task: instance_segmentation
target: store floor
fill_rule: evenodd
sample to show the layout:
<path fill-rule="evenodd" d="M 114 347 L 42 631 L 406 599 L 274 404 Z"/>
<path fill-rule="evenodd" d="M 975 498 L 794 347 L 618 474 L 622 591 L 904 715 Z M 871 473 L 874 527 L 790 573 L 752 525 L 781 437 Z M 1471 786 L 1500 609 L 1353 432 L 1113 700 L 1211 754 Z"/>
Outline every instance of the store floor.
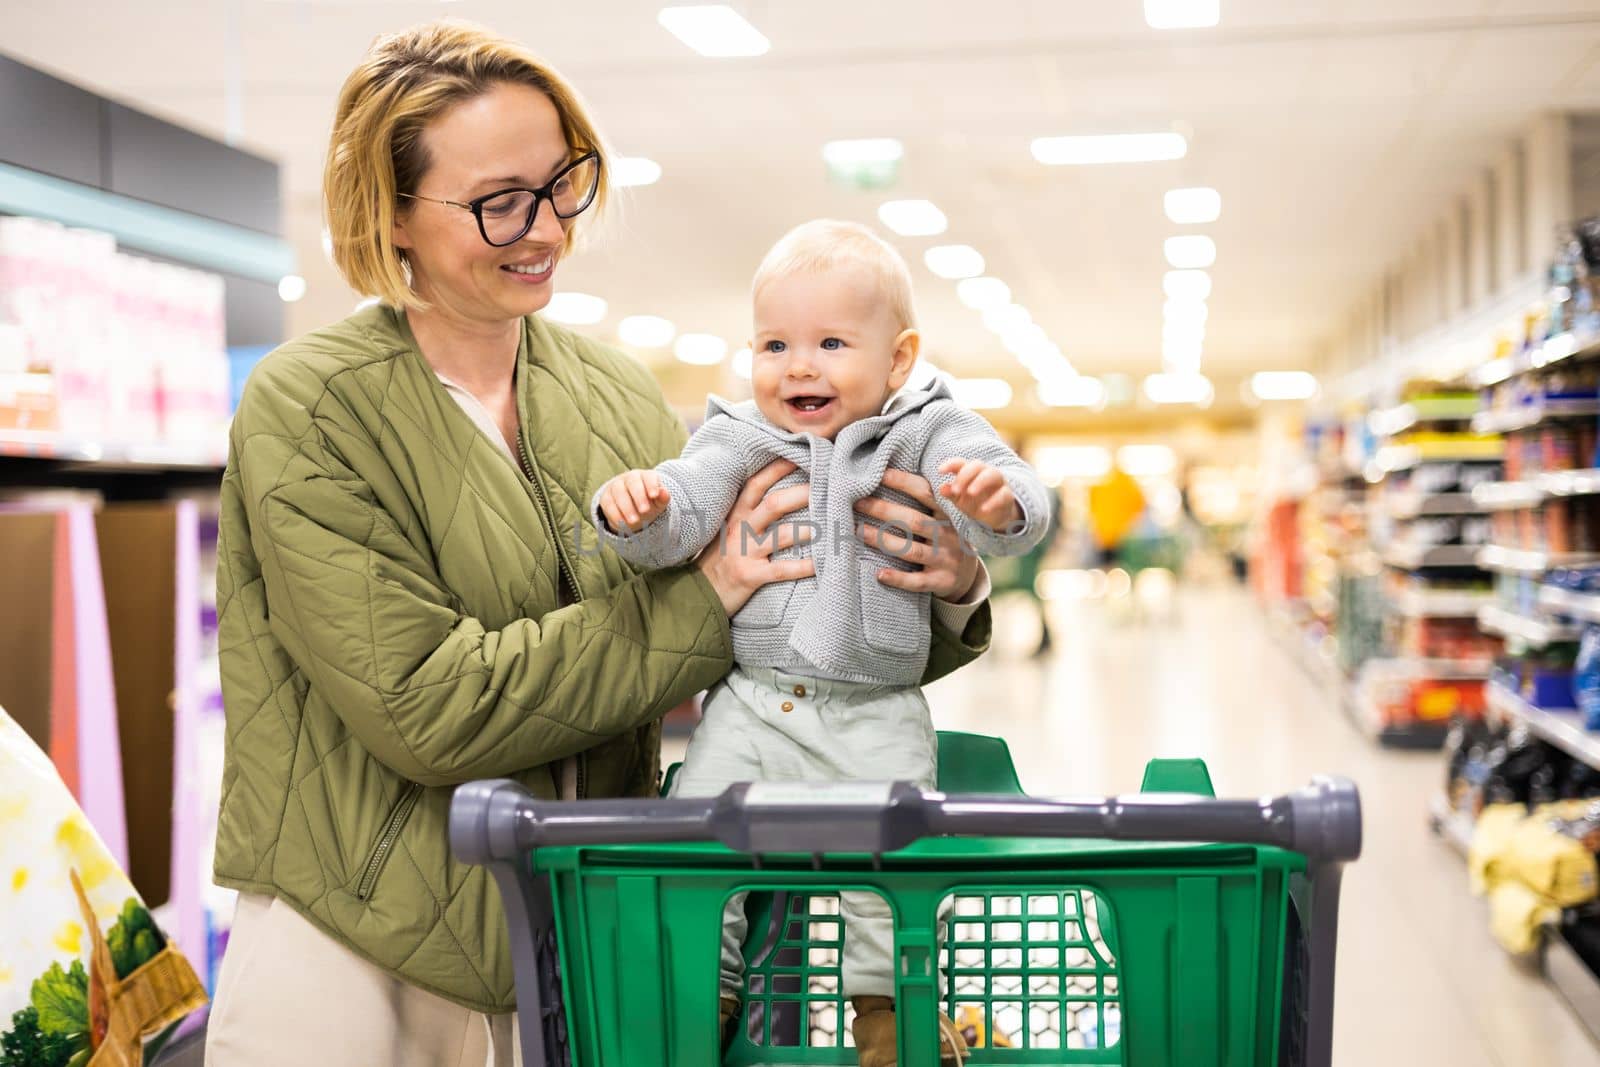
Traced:
<path fill-rule="evenodd" d="M 1009 739 L 1024 787 L 1038 793 L 1111 793 L 1137 790 L 1147 757 L 1203 755 L 1220 793 L 1245 796 L 1294 788 L 1321 771 L 1345 774 L 1359 783 L 1366 812 L 1364 857 L 1347 870 L 1341 920 L 1335 1063 L 1344 1067 L 1512 1067 L 1600 1065 L 1600 1051 L 1543 979 L 1522 973 L 1488 937 L 1484 904 L 1468 894 L 1464 863 L 1429 833 L 1425 807 L 1443 778 L 1438 754 L 1381 751 L 1358 734 L 1325 692 L 1280 645 L 1247 594 L 1233 586 L 1182 590 L 1166 618 L 1134 619 L 1127 608 L 1087 602 L 1061 618 L 1052 653 L 1039 660 L 1007 660 L 998 652 L 928 689 L 938 727 L 999 734 Z"/>

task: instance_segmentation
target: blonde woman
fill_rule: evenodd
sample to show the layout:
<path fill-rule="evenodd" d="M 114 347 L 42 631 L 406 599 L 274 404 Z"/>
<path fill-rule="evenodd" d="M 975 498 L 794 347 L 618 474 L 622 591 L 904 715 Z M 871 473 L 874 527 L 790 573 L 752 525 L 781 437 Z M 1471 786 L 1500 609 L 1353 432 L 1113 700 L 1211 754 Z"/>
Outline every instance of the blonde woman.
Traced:
<path fill-rule="evenodd" d="M 211 1063 L 468 1064 L 513 1062 L 514 994 L 503 913 L 490 880 L 450 858 L 446 826 L 452 788 L 471 779 L 511 776 L 545 797 L 650 795 L 659 783 L 659 717 L 720 679 L 732 666 L 729 619 L 763 585 L 813 574 L 809 558 L 769 558 L 795 542 L 792 524 L 770 539 L 729 537 L 686 566 L 644 573 L 583 537 L 588 500 L 612 476 L 678 455 L 686 433 L 646 370 L 625 355 L 537 318 L 580 229 L 603 210 L 609 186 L 605 145 L 572 87 L 523 48 L 475 27 L 445 21 L 379 39 L 341 90 L 327 161 L 324 192 L 336 263 L 353 287 L 381 303 L 281 347 L 253 375 L 234 422 L 223 492 L 219 585 L 228 740 L 216 861 L 216 880 L 242 894 L 207 1035 Z M 922 550 L 920 571 L 885 570 L 882 581 L 938 595 L 928 679 L 971 660 L 987 642 L 986 577 L 947 531 Z M 760 532 L 808 503 L 808 486 L 772 487 L 794 467 L 775 463 L 750 479 L 729 520 Z M 877 500 L 872 515 L 921 529 L 926 515 Z M 904 486 L 933 511 L 926 481 Z"/>

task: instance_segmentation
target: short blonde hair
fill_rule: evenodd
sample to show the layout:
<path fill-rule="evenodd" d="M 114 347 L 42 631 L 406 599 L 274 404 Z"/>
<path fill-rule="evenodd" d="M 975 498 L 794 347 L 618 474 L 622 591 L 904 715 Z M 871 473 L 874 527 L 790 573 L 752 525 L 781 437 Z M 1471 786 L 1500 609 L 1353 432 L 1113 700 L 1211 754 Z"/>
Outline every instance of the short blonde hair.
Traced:
<path fill-rule="evenodd" d="M 324 174 L 324 199 L 335 264 L 353 289 L 397 307 L 421 308 L 425 304 L 410 287 L 405 253 L 394 245 L 393 230 L 401 194 L 415 193 L 430 164 L 422 135 L 430 123 L 449 108 L 507 83 L 526 85 L 543 93 L 557 109 L 566 140 L 574 155 L 602 149 L 602 139 L 574 89 L 558 73 L 521 46 L 480 27 L 457 20 L 439 20 L 376 39 L 361 64 L 347 78 L 340 93 Z M 593 215 L 600 215 L 608 198 L 610 179 L 603 155 Z M 570 251 L 578 230 L 568 229 L 565 250 Z"/>
<path fill-rule="evenodd" d="M 917 328 L 911 276 L 905 260 L 896 249 L 866 226 L 848 221 L 821 219 L 801 224 L 784 235 L 766 255 L 757 269 L 752 284 L 752 298 L 756 297 L 765 286 L 778 278 L 797 273 L 827 272 L 850 266 L 864 268 L 877 281 L 901 331 Z"/>

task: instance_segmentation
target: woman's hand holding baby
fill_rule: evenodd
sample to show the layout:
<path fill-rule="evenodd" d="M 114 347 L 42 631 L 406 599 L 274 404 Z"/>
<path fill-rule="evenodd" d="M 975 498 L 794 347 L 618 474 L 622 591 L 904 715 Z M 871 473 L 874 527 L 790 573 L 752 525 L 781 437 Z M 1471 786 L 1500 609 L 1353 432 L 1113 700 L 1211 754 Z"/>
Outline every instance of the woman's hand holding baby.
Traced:
<path fill-rule="evenodd" d="M 661 485 L 658 474 L 653 470 L 630 470 L 611 479 L 601 491 L 599 502 L 602 513 L 613 531 L 635 533 L 647 526 L 666 511 L 671 498 L 668 490 Z"/>
<path fill-rule="evenodd" d="M 1024 518 L 1022 510 L 1000 471 L 992 465 L 980 461 L 953 458 L 940 465 L 940 473 L 955 475 L 954 480 L 942 487 L 941 494 L 966 516 L 997 532 L 1005 533 Z"/>

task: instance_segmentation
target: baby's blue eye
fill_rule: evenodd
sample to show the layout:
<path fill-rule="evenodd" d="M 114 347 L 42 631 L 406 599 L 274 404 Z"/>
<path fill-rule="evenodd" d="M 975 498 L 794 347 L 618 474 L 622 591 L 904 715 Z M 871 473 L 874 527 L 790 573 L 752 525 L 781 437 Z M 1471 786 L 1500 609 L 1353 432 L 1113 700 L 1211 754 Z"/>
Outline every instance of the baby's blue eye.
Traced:
<path fill-rule="evenodd" d="M 763 350 L 774 353 L 780 353 L 786 349 L 786 343 L 779 340 L 771 340 L 766 343 Z"/>
<path fill-rule="evenodd" d="M 835 337 L 824 338 L 821 347 L 825 350 L 838 350 L 844 346 L 842 340 Z"/>

